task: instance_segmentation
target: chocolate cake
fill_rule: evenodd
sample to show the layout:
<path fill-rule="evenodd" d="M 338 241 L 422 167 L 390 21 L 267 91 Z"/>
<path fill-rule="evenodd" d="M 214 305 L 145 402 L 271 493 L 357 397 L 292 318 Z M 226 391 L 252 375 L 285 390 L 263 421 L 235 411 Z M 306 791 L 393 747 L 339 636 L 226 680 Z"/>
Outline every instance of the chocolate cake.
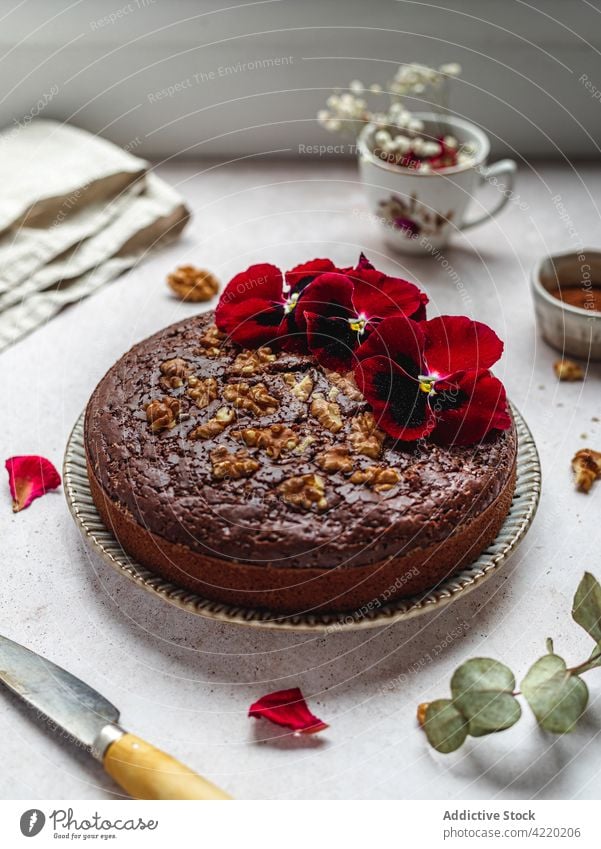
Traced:
<path fill-rule="evenodd" d="M 409 443 L 396 441 L 381 431 L 352 378 L 321 368 L 311 356 L 277 353 L 266 347 L 248 351 L 226 341 L 213 324 L 213 313 L 207 313 L 166 328 L 132 348 L 102 379 L 86 408 L 85 441 L 92 495 L 102 518 L 128 552 L 150 570 L 205 597 L 230 604 L 296 613 L 311 610 L 350 611 L 425 591 L 476 558 L 496 537 L 511 504 L 516 474 L 516 429 L 495 432 L 475 446 L 449 447 L 425 440 Z"/>

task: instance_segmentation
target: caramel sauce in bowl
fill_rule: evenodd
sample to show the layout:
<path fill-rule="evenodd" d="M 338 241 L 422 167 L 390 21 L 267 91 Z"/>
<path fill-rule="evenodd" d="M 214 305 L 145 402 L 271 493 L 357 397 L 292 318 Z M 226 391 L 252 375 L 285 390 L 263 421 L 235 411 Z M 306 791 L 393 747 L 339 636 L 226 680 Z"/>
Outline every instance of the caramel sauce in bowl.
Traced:
<path fill-rule="evenodd" d="M 531 285 L 538 327 L 544 339 L 553 347 L 568 355 L 587 360 L 601 360 L 601 250 L 583 249 L 582 250 L 547 256 L 536 264 L 532 272 Z"/>

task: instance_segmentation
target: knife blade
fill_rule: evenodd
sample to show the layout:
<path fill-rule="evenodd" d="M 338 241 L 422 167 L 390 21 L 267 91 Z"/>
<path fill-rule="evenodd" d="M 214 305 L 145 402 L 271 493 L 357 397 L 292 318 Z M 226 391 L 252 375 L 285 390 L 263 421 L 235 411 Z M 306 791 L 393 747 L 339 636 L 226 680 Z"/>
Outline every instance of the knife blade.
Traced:
<path fill-rule="evenodd" d="M 123 729 L 118 723 L 120 712 L 114 705 L 94 689 L 61 667 L 12 640 L 0 635 L 0 681 L 25 702 L 85 748 L 102 763 L 107 772 L 132 796 L 142 799 L 230 799 L 226 793 L 173 758 Z"/>

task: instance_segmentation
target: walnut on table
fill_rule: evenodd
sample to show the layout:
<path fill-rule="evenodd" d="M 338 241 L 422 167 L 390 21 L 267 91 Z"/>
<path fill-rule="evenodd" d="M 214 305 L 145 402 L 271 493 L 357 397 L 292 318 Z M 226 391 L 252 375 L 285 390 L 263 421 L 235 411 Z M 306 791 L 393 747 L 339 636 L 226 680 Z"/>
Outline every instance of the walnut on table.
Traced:
<path fill-rule="evenodd" d="M 218 385 L 216 379 L 211 377 L 203 379 L 193 376 L 188 379 L 188 387 L 187 394 L 194 402 L 196 406 L 202 409 L 209 405 L 209 403 L 218 397 Z"/>
<path fill-rule="evenodd" d="M 197 427 L 189 434 L 190 438 L 195 439 L 207 439 L 212 438 L 222 433 L 225 429 L 235 419 L 235 413 L 231 408 L 223 407 L 216 411 L 215 416 Z"/>
<path fill-rule="evenodd" d="M 572 468 L 575 474 L 575 481 L 578 490 L 585 493 L 589 492 L 595 480 L 601 476 L 601 453 L 589 448 L 585 448 L 577 451 L 572 460 Z"/>
<path fill-rule="evenodd" d="M 261 383 L 255 385 L 251 385 L 246 382 L 241 382 L 233 384 L 229 384 L 224 387 L 223 396 L 225 400 L 232 403 L 236 408 L 245 410 L 256 416 L 258 416 L 275 413 L 279 407 L 279 403 L 278 399 L 270 395 L 265 385 Z"/>
<path fill-rule="evenodd" d="M 315 458 L 315 462 L 320 468 L 329 473 L 336 472 L 346 473 L 352 471 L 353 465 L 353 461 L 350 455 L 349 448 L 343 445 L 332 445 L 327 448 Z"/>
<path fill-rule="evenodd" d="M 223 479 L 228 478 L 236 480 L 250 476 L 259 469 L 261 464 L 249 455 L 245 449 L 241 449 L 236 452 L 230 452 L 224 446 L 220 446 L 211 451 L 210 456 L 212 466 L 213 476 L 218 479 Z"/>
<path fill-rule="evenodd" d="M 165 391 L 178 388 L 182 386 L 190 373 L 190 369 L 187 361 L 182 358 L 177 357 L 164 361 L 160 366 L 161 377 L 159 382 L 161 386 Z"/>
<path fill-rule="evenodd" d="M 167 283 L 174 294 L 183 301 L 194 302 L 204 302 L 212 299 L 219 290 L 219 280 L 210 272 L 191 265 L 182 265 L 167 276 Z"/>
<path fill-rule="evenodd" d="M 255 350 L 243 350 L 237 356 L 232 366 L 232 373 L 244 376 L 254 375 L 257 372 L 262 371 L 264 366 L 274 361 L 276 357 L 271 348 L 266 345 Z"/>
<path fill-rule="evenodd" d="M 561 381 L 579 381 L 584 379 L 585 373 L 582 367 L 577 363 L 569 359 L 562 358 L 554 363 L 553 367 L 557 378 Z"/>
<path fill-rule="evenodd" d="M 320 476 L 313 474 L 307 474 L 299 476 L 292 477 L 283 481 L 277 488 L 283 499 L 290 504 L 308 510 L 315 509 L 319 511 L 324 511 L 327 507 L 327 501 L 325 497 L 325 482 Z"/>
<path fill-rule="evenodd" d="M 163 430 L 172 429 L 177 423 L 180 412 L 180 403 L 177 399 L 169 397 L 165 397 L 162 399 L 154 399 L 146 405 L 145 410 L 148 422 L 153 432 L 157 432 Z"/>
<path fill-rule="evenodd" d="M 389 467 L 377 466 L 373 466 L 362 470 L 358 470 L 354 472 L 350 479 L 351 483 L 358 485 L 364 484 L 368 486 L 376 492 L 383 492 L 392 489 L 400 480 L 400 475 L 397 470 Z"/>
<path fill-rule="evenodd" d="M 332 401 L 327 401 L 322 394 L 316 393 L 313 397 L 310 407 L 310 412 L 319 422 L 323 427 L 333 433 L 339 432 L 343 426 L 339 405 Z"/>
<path fill-rule="evenodd" d="M 243 440 L 248 447 L 257 447 L 265 451 L 267 455 L 277 460 L 283 453 L 292 451 L 298 444 L 298 435 L 290 428 L 283 424 L 278 423 L 265 428 L 245 428 L 240 430 L 232 431 L 232 436 Z"/>
<path fill-rule="evenodd" d="M 366 412 L 358 415 L 351 421 L 351 432 L 349 438 L 352 448 L 356 453 L 376 459 L 381 455 L 385 438 L 385 433 L 378 428 L 374 415 L 370 412 Z"/>

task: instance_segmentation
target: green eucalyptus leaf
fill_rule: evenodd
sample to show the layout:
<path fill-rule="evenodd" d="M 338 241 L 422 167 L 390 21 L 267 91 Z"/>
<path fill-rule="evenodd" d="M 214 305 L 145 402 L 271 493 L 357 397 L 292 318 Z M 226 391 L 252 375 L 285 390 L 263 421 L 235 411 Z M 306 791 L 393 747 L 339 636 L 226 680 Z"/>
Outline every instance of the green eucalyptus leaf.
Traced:
<path fill-rule="evenodd" d="M 581 627 L 585 629 L 596 642 L 601 642 L 601 585 L 591 573 L 585 572 L 574 597 L 572 609 L 572 617 Z"/>
<path fill-rule="evenodd" d="M 468 732 L 466 720 L 449 699 L 440 699 L 430 703 L 427 708 L 424 726 L 424 730 L 430 745 L 438 751 L 445 754 L 456 750 L 464 743 Z"/>
<path fill-rule="evenodd" d="M 565 661 L 557 655 L 547 654 L 535 662 L 526 675 L 521 685 L 522 692 L 530 705 L 540 726 L 550 732 L 560 734 L 569 732 L 573 730 L 585 708 L 588 700 L 588 690 L 584 681 L 567 669 Z"/>
<path fill-rule="evenodd" d="M 476 658 L 466 662 L 456 670 L 451 681 L 451 689 L 454 705 L 469 722 L 469 735 L 474 736 L 481 736 L 508 728 L 518 721 L 521 715 L 521 708 L 513 693 L 515 686 L 515 678 L 510 669 L 498 661 L 487 658 Z"/>

